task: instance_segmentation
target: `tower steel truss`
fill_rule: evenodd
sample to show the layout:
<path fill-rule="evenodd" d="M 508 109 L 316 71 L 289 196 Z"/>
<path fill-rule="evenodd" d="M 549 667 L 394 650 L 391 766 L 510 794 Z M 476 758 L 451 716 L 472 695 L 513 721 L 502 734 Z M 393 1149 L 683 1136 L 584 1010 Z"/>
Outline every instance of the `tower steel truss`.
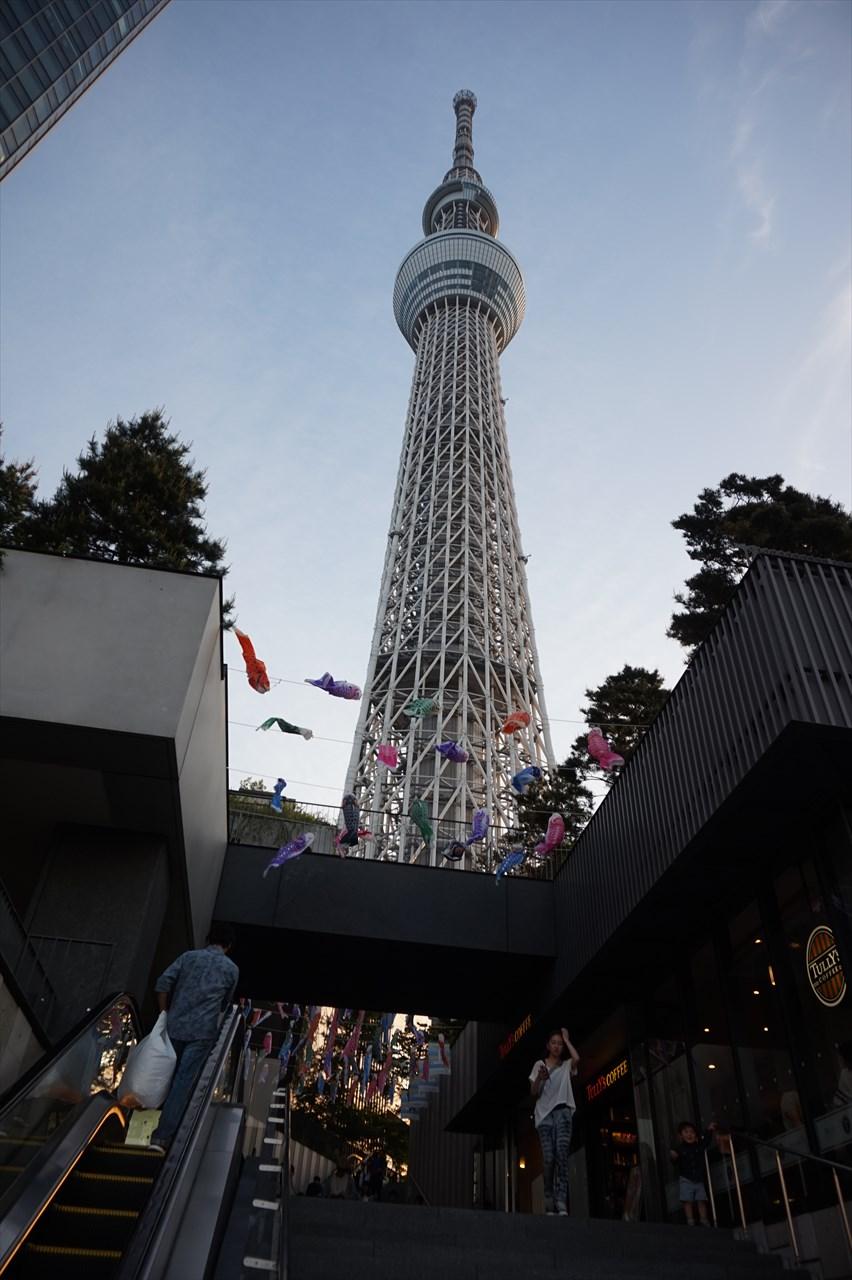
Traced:
<path fill-rule="evenodd" d="M 422 241 L 403 259 L 394 288 L 394 315 L 416 358 L 369 666 L 346 784 L 356 795 L 375 839 L 361 849 L 367 855 L 439 863 L 443 844 L 460 836 L 477 808 L 485 807 L 496 830 L 510 830 L 517 820 L 517 798 L 510 784 L 513 774 L 531 763 L 547 770 L 553 762 L 514 496 L 498 358 L 523 321 L 525 297 L 522 275 L 513 255 L 497 239 L 497 206 L 474 167 L 471 124 L 477 100 L 469 90 L 455 96 L 456 132 L 453 166 L 424 206 Z M 414 799 L 425 802 L 436 837 L 427 848 L 409 816 Z M 516 709 L 530 712 L 530 726 L 513 736 L 499 732 L 508 714 Z M 447 760 L 434 748 L 445 740 L 457 741 L 470 755 L 466 765 Z M 397 746 L 401 764 L 394 773 L 377 761 L 376 749 L 381 742 Z M 437 707 L 426 717 L 410 717 L 403 709 L 415 698 L 433 698 Z"/>

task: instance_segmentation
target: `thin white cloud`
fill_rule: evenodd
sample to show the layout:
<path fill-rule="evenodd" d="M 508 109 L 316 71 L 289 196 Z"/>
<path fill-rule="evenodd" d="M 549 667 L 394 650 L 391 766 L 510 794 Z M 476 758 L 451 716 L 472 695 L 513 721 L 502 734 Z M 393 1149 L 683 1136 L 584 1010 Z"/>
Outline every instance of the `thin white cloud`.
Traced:
<path fill-rule="evenodd" d="M 792 0 L 761 0 L 749 16 L 747 27 L 749 34 L 760 37 L 770 34 L 788 15 L 792 8 Z"/>
<path fill-rule="evenodd" d="M 773 228 L 773 213 L 777 197 L 767 189 L 762 170 L 762 163 L 758 157 L 754 156 L 737 166 L 737 186 L 747 209 L 757 220 L 749 232 L 750 239 L 756 244 L 763 246 L 767 245 L 771 237 Z"/>

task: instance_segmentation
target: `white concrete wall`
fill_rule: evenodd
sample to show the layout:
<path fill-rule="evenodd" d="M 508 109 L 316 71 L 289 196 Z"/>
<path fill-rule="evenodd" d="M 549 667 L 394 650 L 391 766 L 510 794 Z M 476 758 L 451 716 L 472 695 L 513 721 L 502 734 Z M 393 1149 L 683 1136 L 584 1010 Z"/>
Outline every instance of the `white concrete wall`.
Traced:
<path fill-rule="evenodd" d="M 9 550 L 0 569 L 0 715 L 173 738 L 192 723 L 184 715 L 198 676 L 199 652 L 210 645 L 211 610 L 219 597 L 219 583 L 215 579 Z"/>
<path fill-rule="evenodd" d="M 44 1052 L 27 1019 L 20 1009 L 11 993 L 0 975 L 0 1093 L 10 1087 Z"/>

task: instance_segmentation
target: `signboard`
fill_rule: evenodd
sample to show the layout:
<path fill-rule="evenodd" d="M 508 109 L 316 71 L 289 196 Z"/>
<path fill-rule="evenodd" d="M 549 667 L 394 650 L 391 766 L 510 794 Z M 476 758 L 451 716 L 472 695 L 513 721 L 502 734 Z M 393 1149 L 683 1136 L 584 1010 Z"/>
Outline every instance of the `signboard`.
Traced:
<path fill-rule="evenodd" d="M 819 1001 L 827 1007 L 837 1006 L 843 999 L 846 992 L 846 978 L 841 964 L 838 948 L 832 931 L 827 925 L 820 925 L 813 930 L 808 940 L 805 957 L 807 975 L 811 988 Z"/>
<path fill-rule="evenodd" d="M 628 1075 L 628 1060 L 626 1057 L 605 1072 L 600 1074 L 595 1080 L 586 1085 L 586 1096 L 588 1101 L 594 1100 L 610 1087 Z"/>
<path fill-rule="evenodd" d="M 532 1015 L 528 1014 L 518 1027 L 499 1045 L 499 1055 L 501 1059 L 505 1057 L 520 1040 L 532 1025 Z"/>

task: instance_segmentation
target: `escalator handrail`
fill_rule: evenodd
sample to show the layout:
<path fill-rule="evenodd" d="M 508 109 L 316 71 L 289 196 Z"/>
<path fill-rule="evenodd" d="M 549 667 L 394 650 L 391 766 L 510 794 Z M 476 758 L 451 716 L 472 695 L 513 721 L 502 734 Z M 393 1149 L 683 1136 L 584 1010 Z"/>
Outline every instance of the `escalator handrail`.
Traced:
<path fill-rule="evenodd" d="M 125 1125 L 124 1114 L 113 1097 L 104 1091 L 83 1100 L 25 1168 L 20 1177 L 4 1198 L 9 1200 L 8 1208 L 0 1199 L 0 1276 L 4 1272 L 83 1155 L 109 1118 L 116 1114 Z"/>
<path fill-rule="evenodd" d="M 233 1006 L 226 1014 L 217 1040 L 202 1069 L 188 1103 L 182 1120 L 169 1147 L 151 1194 L 140 1216 L 113 1280 L 137 1280 L 162 1229 L 169 1201 L 180 1179 L 181 1172 L 210 1104 L 213 1088 L 223 1063 L 231 1049 L 235 1036 L 245 1025 L 237 1006 Z"/>
<path fill-rule="evenodd" d="M 91 1009 L 67 1032 L 47 1054 L 39 1058 L 19 1079 L 0 1095 L 0 1123 L 5 1112 L 12 1107 L 28 1092 L 39 1077 L 52 1069 L 57 1060 L 61 1056 L 117 1004 L 125 1004 L 131 1009 L 137 1040 L 142 1029 L 137 1003 L 129 993 L 120 992 L 109 996 Z"/>

